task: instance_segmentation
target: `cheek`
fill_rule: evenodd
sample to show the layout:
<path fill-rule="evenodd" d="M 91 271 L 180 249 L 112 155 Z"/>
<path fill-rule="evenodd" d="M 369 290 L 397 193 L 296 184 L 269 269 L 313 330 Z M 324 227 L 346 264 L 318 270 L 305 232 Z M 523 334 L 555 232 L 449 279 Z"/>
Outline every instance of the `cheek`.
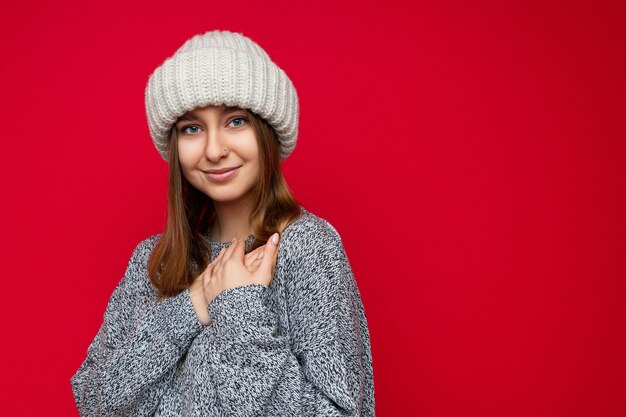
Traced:
<path fill-rule="evenodd" d="M 259 152 L 259 148 L 255 138 L 252 135 L 245 144 L 245 151 L 247 158 L 257 164 L 260 157 Z"/>
<path fill-rule="evenodd" d="M 249 160 L 247 164 L 248 176 L 250 180 L 254 180 L 258 178 L 259 169 L 258 162 L 256 161 L 251 161 Z"/>
<path fill-rule="evenodd" d="M 260 167 L 260 162 L 258 153 L 251 153 L 251 155 L 249 161 L 250 166 L 255 177 L 256 178 L 258 179 L 259 175 Z"/>
<path fill-rule="evenodd" d="M 190 167 L 193 163 L 197 156 L 197 150 L 195 145 L 189 143 L 179 142 L 178 145 L 178 156 L 181 166 L 184 168 Z"/>

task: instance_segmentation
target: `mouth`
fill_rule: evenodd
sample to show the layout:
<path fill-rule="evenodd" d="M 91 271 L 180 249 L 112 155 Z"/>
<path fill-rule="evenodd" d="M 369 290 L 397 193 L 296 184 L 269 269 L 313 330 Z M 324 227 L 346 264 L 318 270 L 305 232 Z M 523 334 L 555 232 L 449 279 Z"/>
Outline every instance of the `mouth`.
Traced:
<path fill-rule="evenodd" d="M 205 172 L 207 174 L 221 174 L 238 168 L 240 167 L 228 167 L 230 168 L 226 168 L 211 170 L 205 170 L 202 172 Z"/>
<path fill-rule="evenodd" d="M 236 175 L 240 167 L 234 167 L 232 168 L 228 168 L 217 170 L 213 170 L 203 171 L 208 178 L 213 181 L 218 182 L 225 181 Z"/>

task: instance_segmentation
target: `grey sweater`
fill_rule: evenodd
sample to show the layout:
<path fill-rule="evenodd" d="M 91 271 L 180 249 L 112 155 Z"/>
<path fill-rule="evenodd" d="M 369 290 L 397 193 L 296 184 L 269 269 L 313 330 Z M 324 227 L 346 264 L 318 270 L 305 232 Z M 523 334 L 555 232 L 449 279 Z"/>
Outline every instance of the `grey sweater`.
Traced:
<path fill-rule="evenodd" d="M 70 381 L 75 401 L 82 416 L 374 416 L 374 389 L 370 337 L 361 297 L 339 234 L 329 222 L 300 207 L 302 216 L 285 229 L 280 240 L 275 274 L 269 287 L 258 284 L 242 286 L 222 291 L 207 307 L 213 322 L 204 327 L 198 320 L 187 290 L 159 302 L 156 297 L 156 290 L 147 276 L 147 260 L 160 235 L 153 235 L 140 242 L 133 251 L 126 271 L 110 298 L 99 330 L 87 350 L 86 358 Z M 227 243 L 215 242 L 208 233 L 213 259 Z M 246 253 L 250 250 L 253 236 L 246 239 Z"/>

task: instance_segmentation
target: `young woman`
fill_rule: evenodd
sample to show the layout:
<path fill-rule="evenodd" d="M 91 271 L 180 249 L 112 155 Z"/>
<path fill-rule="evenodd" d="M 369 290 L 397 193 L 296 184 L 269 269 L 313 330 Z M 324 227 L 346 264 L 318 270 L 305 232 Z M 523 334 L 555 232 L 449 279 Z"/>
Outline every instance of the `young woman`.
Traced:
<path fill-rule="evenodd" d="M 101 328 L 87 349 L 87 356 L 71 380 L 72 391 L 81 416 L 374 416 L 374 389 L 370 339 L 362 300 L 339 234 L 331 224 L 297 204 L 281 173 L 280 163 L 292 153 L 296 143 L 299 110 L 297 93 L 288 77 L 255 42 L 241 34 L 225 31 L 212 31 L 192 37 L 151 74 L 146 90 L 146 108 L 151 136 L 158 151 L 169 164 L 168 213 L 166 229 L 139 242 L 131 256 L 125 273 L 109 299 Z"/>

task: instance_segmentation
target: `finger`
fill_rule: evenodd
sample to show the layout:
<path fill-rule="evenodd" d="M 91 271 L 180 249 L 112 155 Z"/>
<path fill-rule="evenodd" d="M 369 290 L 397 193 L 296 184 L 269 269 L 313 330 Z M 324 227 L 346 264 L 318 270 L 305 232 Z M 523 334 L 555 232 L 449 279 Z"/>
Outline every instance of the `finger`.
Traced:
<path fill-rule="evenodd" d="M 211 266 L 210 264 L 207 268 L 207 272 L 210 277 L 212 277 L 214 273 L 215 273 L 221 269 L 221 261 L 226 248 L 222 248 L 222 249 L 218 255 L 214 260 Z"/>
<path fill-rule="evenodd" d="M 209 266 L 201 276 L 202 278 L 202 284 L 204 290 L 206 286 L 210 279 L 211 279 L 212 271 L 213 266 Z"/>
<path fill-rule="evenodd" d="M 263 246 L 260 246 L 244 255 L 246 256 L 245 257 L 246 261 L 251 261 L 255 259 L 258 256 L 259 252 L 263 250 L 264 249 Z"/>
<path fill-rule="evenodd" d="M 260 252 L 260 254 L 258 254 L 262 257 L 258 257 L 254 259 L 249 269 L 251 271 L 249 272 L 253 272 L 256 271 L 261 264 L 264 256 L 264 252 Z"/>
<path fill-rule="evenodd" d="M 245 264 L 248 265 L 252 264 L 259 256 L 263 257 L 264 252 L 263 252 L 265 249 L 265 245 L 262 245 L 250 252 L 246 253 L 245 260 Z"/>
<path fill-rule="evenodd" d="M 249 271 L 251 272 L 255 272 L 258 268 L 261 263 L 263 258 L 264 258 L 265 254 L 264 250 L 260 251 L 259 251 L 256 257 L 250 260 L 250 261 L 247 265 Z"/>
<path fill-rule="evenodd" d="M 222 256 L 226 248 L 222 248 L 218 254 L 213 261 L 210 262 L 206 269 L 208 269 L 210 266 L 214 266 L 218 263 Z"/>
<path fill-rule="evenodd" d="M 240 241 L 240 239 L 235 237 L 231 243 L 226 249 L 222 259 L 221 263 L 224 263 L 228 261 L 231 257 L 234 251 L 238 245 Z"/>
<path fill-rule="evenodd" d="M 244 262 L 247 268 L 250 269 L 250 268 L 253 264 L 257 262 L 259 256 L 261 256 L 265 253 L 263 252 L 264 248 L 265 247 L 261 246 L 252 251 L 245 255 L 245 259 Z"/>
<path fill-rule="evenodd" d="M 214 260 L 210 263 L 209 264 L 202 274 L 204 283 L 208 283 L 210 279 L 212 279 L 214 271 L 216 270 L 222 255 L 223 255 L 223 249 Z"/>
<path fill-rule="evenodd" d="M 239 238 L 237 244 L 233 250 L 231 258 L 232 257 L 239 260 L 242 264 L 244 262 L 245 250 L 245 240 Z"/>
<path fill-rule="evenodd" d="M 271 273 L 274 261 L 275 261 L 275 255 L 277 251 L 279 242 L 280 242 L 280 237 L 278 233 L 274 233 L 267 242 L 265 246 L 264 255 L 260 265 L 258 269 L 264 269 L 266 272 Z"/>

